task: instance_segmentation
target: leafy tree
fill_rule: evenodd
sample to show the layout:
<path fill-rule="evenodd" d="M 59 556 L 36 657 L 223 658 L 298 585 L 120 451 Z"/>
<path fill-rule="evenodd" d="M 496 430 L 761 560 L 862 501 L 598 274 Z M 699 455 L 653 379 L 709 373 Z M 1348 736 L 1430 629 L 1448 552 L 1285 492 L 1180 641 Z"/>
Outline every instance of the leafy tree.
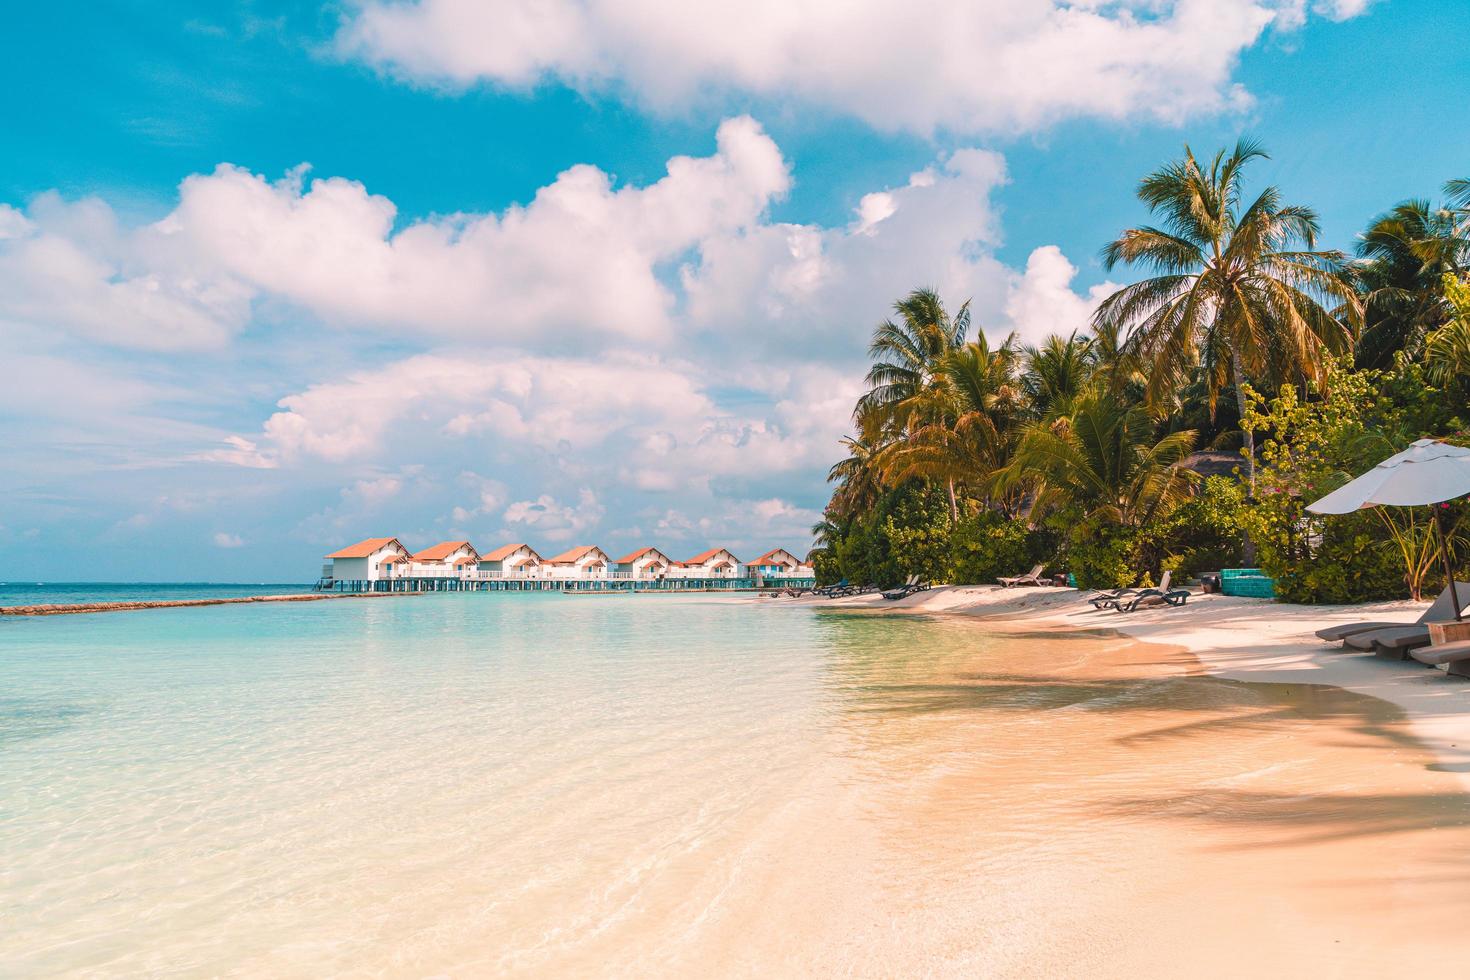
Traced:
<path fill-rule="evenodd" d="M 1102 391 L 1093 391 L 1078 399 L 1071 415 L 1057 424 L 1033 423 L 1023 434 L 1012 461 L 1002 477 L 1004 484 L 1035 480 L 1039 507 L 1044 510 L 1064 509 L 1077 515 L 1084 530 L 1110 524 L 1135 529 L 1186 499 L 1190 484 L 1196 475 L 1178 465 L 1192 451 L 1196 433 L 1185 430 L 1154 439 L 1154 423 L 1142 405 L 1127 406 Z"/>
<path fill-rule="evenodd" d="M 1038 346 L 1023 348 L 1024 370 L 1019 379 L 1020 388 L 1034 413 L 1043 416 L 1056 412 L 1065 412 L 1070 403 L 1088 387 L 1097 364 L 1097 344 L 1093 338 L 1074 331 L 1068 336 L 1050 335 Z"/>
<path fill-rule="evenodd" d="M 1401 350 L 1417 353 L 1427 333 L 1444 324 L 1451 310 L 1443 286 L 1445 276 L 1460 273 L 1470 256 L 1470 245 L 1453 210 L 1431 206 L 1427 200 L 1409 200 L 1378 216 L 1360 237 L 1356 250 L 1360 260 L 1355 269 L 1364 297 L 1364 327 L 1357 346 L 1358 367 L 1390 368 L 1394 352 Z"/>
<path fill-rule="evenodd" d="M 1185 156 L 1141 180 L 1137 196 L 1163 224 L 1129 229 L 1102 250 L 1105 266 L 1138 265 L 1158 274 L 1120 289 L 1100 305 L 1094 322 L 1130 330 L 1128 344 L 1151 366 L 1146 390 L 1152 405 L 1166 405 L 1197 363 L 1202 369 L 1211 409 L 1222 390 L 1233 383 L 1240 400 L 1247 379 L 1321 382 L 1329 355 L 1348 347 L 1349 331 L 1331 312 L 1332 305 L 1356 310 L 1357 298 L 1343 273 L 1343 254 L 1330 250 L 1316 250 L 1317 216 L 1309 207 L 1285 204 L 1277 187 L 1267 187 L 1250 204 L 1243 204 L 1243 174 L 1250 161 L 1267 156 L 1258 144 L 1244 139 L 1202 165 L 1186 146 Z M 1251 432 L 1246 429 L 1247 473 L 1254 486 L 1254 455 Z"/>
<path fill-rule="evenodd" d="M 1424 360 L 1428 377 L 1435 383 L 1464 395 L 1470 386 L 1470 287 L 1451 274 L 1443 276 L 1443 290 L 1451 313 L 1444 325 L 1429 335 L 1426 341 Z"/>

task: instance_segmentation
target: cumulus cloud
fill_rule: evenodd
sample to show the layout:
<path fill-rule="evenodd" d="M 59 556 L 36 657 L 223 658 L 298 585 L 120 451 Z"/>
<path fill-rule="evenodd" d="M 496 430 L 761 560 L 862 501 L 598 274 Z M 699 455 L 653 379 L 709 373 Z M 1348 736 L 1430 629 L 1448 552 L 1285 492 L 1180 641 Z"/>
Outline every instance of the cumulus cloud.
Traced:
<path fill-rule="evenodd" d="M 412 80 L 455 87 L 484 82 L 521 89 L 552 78 L 586 91 L 625 91 L 654 108 L 675 109 L 721 93 L 796 99 L 856 116 L 885 129 L 1031 130 L 1068 117 L 1153 118 L 1171 122 L 1244 104 L 1250 98 L 1231 78 L 1238 58 L 1271 26 L 1293 30 L 1305 15 L 1304 0 L 982 0 L 961 4 L 938 0 L 896 4 L 882 0 L 759 0 L 738 4 L 699 0 L 673 5 L 645 0 L 366 0 L 344 23 L 337 40 L 339 50 Z M 1369 0 L 1317 0 L 1311 8 L 1337 20 L 1365 10 Z"/>
<path fill-rule="evenodd" d="M 668 334 L 676 298 L 660 279 L 661 268 L 712 238 L 753 225 L 790 186 L 789 168 L 775 144 L 752 119 L 741 117 L 721 123 L 711 157 L 672 157 L 662 178 L 646 186 L 615 187 L 612 176 L 590 164 L 573 166 L 537 192 L 530 203 L 495 214 L 459 214 L 410 222 L 396 232 L 397 207 L 354 180 L 336 177 L 308 181 L 303 167 L 276 181 L 229 164 L 182 181 L 177 208 L 159 222 L 135 229 L 122 229 L 110 208 L 102 201 L 63 202 L 56 194 L 42 195 L 24 216 L 11 207 L 0 213 L 0 315 L 68 329 L 111 344 L 160 350 L 219 346 L 249 321 L 252 301 L 263 297 L 294 305 L 331 324 L 542 347 L 564 346 L 581 337 L 657 342 Z"/>
<path fill-rule="evenodd" d="M 1055 245 L 1038 247 L 1030 254 L 1024 272 L 1012 276 L 1005 306 L 1007 316 L 1022 343 L 1035 345 L 1050 334 L 1068 334 L 1089 329 L 1092 315 L 1099 304 L 1118 288 L 1118 284 L 1107 282 L 1094 285 L 1084 297 L 1074 291 L 1071 284 L 1078 270 Z"/>
<path fill-rule="evenodd" d="M 599 501 L 597 494 L 589 488 L 579 490 L 577 503 L 564 505 L 552 496 L 543 494 L 535 499 L 514 502 L 504 511 L 503 518 L 516 534 L 528 534 L 533 531 L 539 538 L 556 542 L 569 542 L 599 525 L 606 511 Z"/>
<path fill-rule="evenodd" d="M 225 532 L 218 532 L 213 535 L 212 540 L 215 546 L 224 549 L 231 549 L 243 547 L 245 543 L 243 539 L 239 535 Z"/>
<path fill-rule="evenodd" d="M 748 390 L 764 402 L 742 414 L 723 409 L 709 389 L 714 380 L 695 366 L 645 356 L 619 355 L 595 361 L 530 357 L 509 352 L 420 355 L 287 396 L 255 437 L 237 436 L 212 458 L 246 467 L 318 460 L 335 463 L 381 458 L 398 450 L 413 452 L 428 444 L 459 446 L 458 452 L 490 451 L 525 464 L 533 458 L 565 473 L 567 456 L 582 460 L 572 476 L 592 468 L 604 479 L 654 491 L 707 490 L 714 479 L 786 472 L 824 462 L 846 427 L 857 383 L 821 368 L 746 376 Z M 503 488 L 480 484 L 480 511 L 487 510 L 483 494 L 502 495 Z"/>
<path fill-rule="evenodd" d="M 52 191 L 35 199 L 25 215 L 8 206 L 0 214 L 0 316 L 32 326 L 63 329 L 106 344 L 157 351 L 218 348 L 245 325 L 250 315 L 250 290 L 235 280 L 203 265 L 198 257 L 176 247 L 154 227 L 122 228 L 109 204 L 94 198 L 68 203 Z"/>
<path fill-rule="evenodd" d="M 833 340 L 841 340 L 850 357 L 862 357 L 869 327 L 888 311 L 895 298 L 916 285 L 931 286 L 954 305 L 973 297 L 988 313 L 996 313 L 1011 272 L 992 254 L 1002 237 L 990 195 L 1007 180 L 1004 158 L 994 152 L 969 148 L 955 151 L 933 165 L 911 175 L 904 185 L 864 195 L 848 225 L 833 228 L 768 222 L 705 243 L 696 262 L 687 263 L 681 274 L 689 319 L 716 340 L 733 338 L 738 344 L 768 343 L 781 352 L 831 353 Z"/>

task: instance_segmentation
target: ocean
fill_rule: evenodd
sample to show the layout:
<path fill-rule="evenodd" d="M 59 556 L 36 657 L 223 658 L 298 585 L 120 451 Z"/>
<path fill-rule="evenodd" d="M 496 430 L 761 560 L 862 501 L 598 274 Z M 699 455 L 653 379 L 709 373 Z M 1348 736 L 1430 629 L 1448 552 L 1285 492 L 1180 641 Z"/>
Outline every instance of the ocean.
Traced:
<path fill-rule="evenodd" d="M 0 620 L 0 976 L 691 976 L 1098 975 L 1099 960 L 1145 971 L 1152 957 L 1238 952 L 1224 925 L 1265 930 L 1250 949 L 1288 964 L 1342 932 L 1344 963 L 1383 967 L 1360 947 L 1378 933 L 1459 939 L 1440 919 L 1465 905 L 1431 882 L 1442 854 L 1467 853 L 1464 805 L 1393 730 L 1385 703 L 1330 689 L 1237 683 L 1189 675 L 1188 656 L 1104 635 L 1066 636 L 951 620 L 826 612 L 790 602 L 729 597 L 442 594 L 265 606 L 227 606 Z M 1305 808 L 1301 801 L 1343 793 L 1382 803 Z M 1339 831 L 1360 826 L 1393 836 L 1386 848 Z M 1387 873 L 1431 883 L 1383 889 Z"/>

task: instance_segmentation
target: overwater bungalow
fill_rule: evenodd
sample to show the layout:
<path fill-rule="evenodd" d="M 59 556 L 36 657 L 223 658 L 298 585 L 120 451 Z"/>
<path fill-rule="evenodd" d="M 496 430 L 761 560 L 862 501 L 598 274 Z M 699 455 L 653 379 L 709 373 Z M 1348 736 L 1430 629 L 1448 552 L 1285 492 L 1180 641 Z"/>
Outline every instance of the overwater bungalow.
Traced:
<path fill-rule="evenodd" d="M 808 576 L 812 574 L 810 566 L 806 565 L 792 553 L 782 548 L 775 548 L 747 564 L 747 573 L 752 576 L 758 575 L 764 578 L 780 578 Z"/>
<path fill-rule="evenodd" d="M 564 579 L 607 579 L 610 561 L 606 553 L 597 546 L 578 546 L 545 561 L 544 566 L 552 577 Z"/>
<path fill-rule="evenodd" d="M 655 547 L 643 547 L 613 562 L 602 548 L 592 545 L 577 546 L 546 560 L 526 543 L 507 544 L 482 554 L 467 540 L 444 541 L 412 554 L 396 537 L 369 538 L 328 555 L 316 588 L 342 592 L 420 591 L 599 591 L 722 590 L 757 588 L 776 579 L 781 584 L 812 577 L 812 570 L 784 549 L 774 549 L 747 567 L 726 548 L 712 548 L 681 563 Z"/>
<path fill-rule="evenodd" d="M 383 537 L 366 539 L 325 556 L 325 560 L 330 562 L 330 575 L 326 566 L 323 570 L 325 576 L 337 581 L 351 581 L 370 582 L 393 577 L 397 566 L 406 565 L 412 560 L 411 554 L 396 537 Z"/>
<path fill-rule="evenodd" d="M 526 578 L 535 577 L 540 574 L 544 561 L 540 555 L 528 545 L 523 543 L 504 545 L 480 557 L 478 569 L 491 577 L 512 578 Z"/>
<path fill-rule="evenodd" d="M 411 558 L 415 564 L 463 572 L 475 570 L 480 560 L 480 555 L 469 541 L 446 541 L 414 554 Z"/>
<path fill-rule="evenodd" d="M 739 576 L 741 561 L 725 548 L 711 548 L 676 566 L 680 577 L 689 578 L 734 578 Z"/>
<path fill-rule="evenodd" d="M 666 576 L 675 563 L 655 547 L 644 547 L 619 559 L 614 563 L 613 570 L 614 577 L 620 578 L 652 580 Z"/>

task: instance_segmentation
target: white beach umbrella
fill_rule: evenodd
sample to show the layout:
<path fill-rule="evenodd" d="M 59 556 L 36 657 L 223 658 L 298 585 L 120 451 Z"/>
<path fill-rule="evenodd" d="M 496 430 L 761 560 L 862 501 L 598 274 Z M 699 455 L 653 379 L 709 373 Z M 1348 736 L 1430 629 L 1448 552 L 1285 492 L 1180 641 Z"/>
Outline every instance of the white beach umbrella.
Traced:
<path fill-rule="evenodd" d="M 1437 440 L 1422 439 L 1415 442 L 1407 449 L 1388 458 L 1369 471 L 1306 507 L 1309 511 L 1325 514 L 1344 514 L 1375 506 L 1420 506 L 1436 504 L 1470 494 L 1470 448 L 1451 445 Z M 1454 582 L 1442 519 L 1436 510 L 1436 525 L 1440 536 L 1441 552 L 1449 582 Z M 1462 616 L 1456 589 L 1451 588 L 1457 621 Z"/>

